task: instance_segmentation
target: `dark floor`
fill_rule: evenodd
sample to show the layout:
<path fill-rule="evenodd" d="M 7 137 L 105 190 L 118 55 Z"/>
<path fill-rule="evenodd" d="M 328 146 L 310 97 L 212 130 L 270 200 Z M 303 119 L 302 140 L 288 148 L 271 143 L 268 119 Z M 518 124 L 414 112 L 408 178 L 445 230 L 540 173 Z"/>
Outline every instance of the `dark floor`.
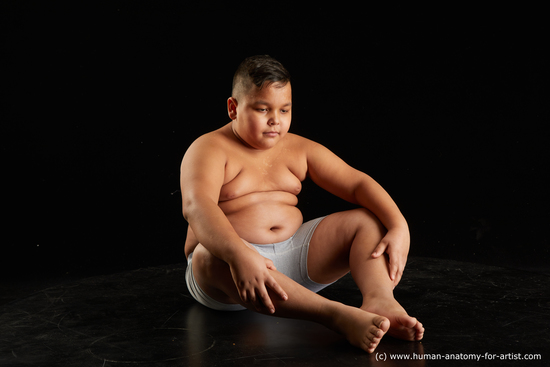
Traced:
<path fill-rule="evenodd" d="M 442 365 L 473 366 L 483 365 L 500 366 L 548 365 L 550 358 L 550 284 L 548 275 L 454 261 L 425 258 L 410 258 L 404 278 L 394 293 L 410 314 L 418 317 L 427 328 L 423 342 L 403 342 L 385 336 L 375 354 L 369 355 L 349 345 L 341 336 L 313 323 L 268 317 L 247 311 L 224 313 L 206 309 L 191 299 L 184 283 L 184 265 L 155 267 L 111 275 L 105 275 L 70 281 L 60 279 L 56 285 L 12 299 L 5 293 L 2 298 L 6 303 L 0 306 L 0 366 L 116 366 L 125 365 L 162 366 L 367 366 L 375 365 L 424 366 Z M 361 298 L 349 275 L 321 293 L 327 297 L 352 305 L 360 305 Z M 27 285 L 12 294 L 34 287 Z M 410 358 L 408 362 L 398 361 L 397 357 Z"/>

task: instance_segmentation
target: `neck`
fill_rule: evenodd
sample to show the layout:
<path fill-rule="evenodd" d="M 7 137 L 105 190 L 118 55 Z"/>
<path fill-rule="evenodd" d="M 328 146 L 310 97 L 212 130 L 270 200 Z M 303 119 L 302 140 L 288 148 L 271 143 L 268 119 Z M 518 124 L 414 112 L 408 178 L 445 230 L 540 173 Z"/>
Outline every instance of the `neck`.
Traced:
<path fill-rule="evenodd" d="M 231 130 L 234 135 L 242 144 L 248 148 L 255 150 L 257 150 L 246 142 L 244 139 L 242 139 L 238 133 L 235 128 L 234 119 L 230 124 Z"/>

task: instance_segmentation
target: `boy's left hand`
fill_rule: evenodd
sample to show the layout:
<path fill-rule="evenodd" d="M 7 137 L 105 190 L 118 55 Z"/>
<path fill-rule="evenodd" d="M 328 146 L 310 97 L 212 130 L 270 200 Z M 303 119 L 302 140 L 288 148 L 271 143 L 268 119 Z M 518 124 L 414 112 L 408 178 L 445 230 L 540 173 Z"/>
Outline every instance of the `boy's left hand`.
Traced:
<path fill-rule="evenodd" d="M 395 287 L 401 280 L 406 263 L 410 245 L 410 236 L 408 230 L 393 229 L 389 230 L 374 250 L 372 254 L 373 259 L 381 256 L 385 253 L 387 253 L 389 260 L 389 274 L 390 278 L 393 282 Z"/>

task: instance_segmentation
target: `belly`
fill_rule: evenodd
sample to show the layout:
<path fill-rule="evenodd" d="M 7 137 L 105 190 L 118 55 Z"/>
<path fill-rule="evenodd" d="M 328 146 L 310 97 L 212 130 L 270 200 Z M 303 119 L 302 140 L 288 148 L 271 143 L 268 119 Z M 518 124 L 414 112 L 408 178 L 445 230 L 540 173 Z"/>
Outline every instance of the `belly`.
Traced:
<path fill-rule="evenodd" d="M 302 224 L 303 218 L 300 210 L 296 207 L 297 201 L 296 196 L 287 192 L 277 191 L 272 191 L 268 192 L 258 192 L 249 194 L 242 197 L 219 203 L 220 208 L 224 211 L 228 219 L 240 237 L 251 243 L 260 244 L 276 243 L 286 240 L 292 236 Z"/>

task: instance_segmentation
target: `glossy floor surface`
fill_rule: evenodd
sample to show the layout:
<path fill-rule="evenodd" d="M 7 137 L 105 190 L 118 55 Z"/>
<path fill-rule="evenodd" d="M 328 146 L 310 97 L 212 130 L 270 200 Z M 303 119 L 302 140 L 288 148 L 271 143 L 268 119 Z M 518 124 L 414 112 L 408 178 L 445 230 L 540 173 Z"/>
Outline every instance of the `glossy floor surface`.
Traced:
<path fill-rule="evenodd" d="M 0 306 L 0 366 L 253 366 L 428 366 L 438 365 L 477 366 L 481 365 L 498 366 L 549 365 L 550 361 L 550 275 L 446 260 L 423 258 L 410 258 L 404 278 L 395 291 L 396 297 L 411 315 L 418 317 L 427 328 L 423 342 L 403 342 L 385 336 L 375 354 L 369 355 L 351 346 L 340 336 L 321 326 L 309 322 L 274 318 L 245 311 L 226 313 L 206 309 L 191 299 L 184 283 L 185 264 L 150 268 L 65 282 L 27 295 L 21 295 Z M 361 298 L 351 278 L 347 276 L 321 293 L 325 296 L 352 305 L 360 305 Z M 397 358 L 409 358 L 406 362 Z"/>

